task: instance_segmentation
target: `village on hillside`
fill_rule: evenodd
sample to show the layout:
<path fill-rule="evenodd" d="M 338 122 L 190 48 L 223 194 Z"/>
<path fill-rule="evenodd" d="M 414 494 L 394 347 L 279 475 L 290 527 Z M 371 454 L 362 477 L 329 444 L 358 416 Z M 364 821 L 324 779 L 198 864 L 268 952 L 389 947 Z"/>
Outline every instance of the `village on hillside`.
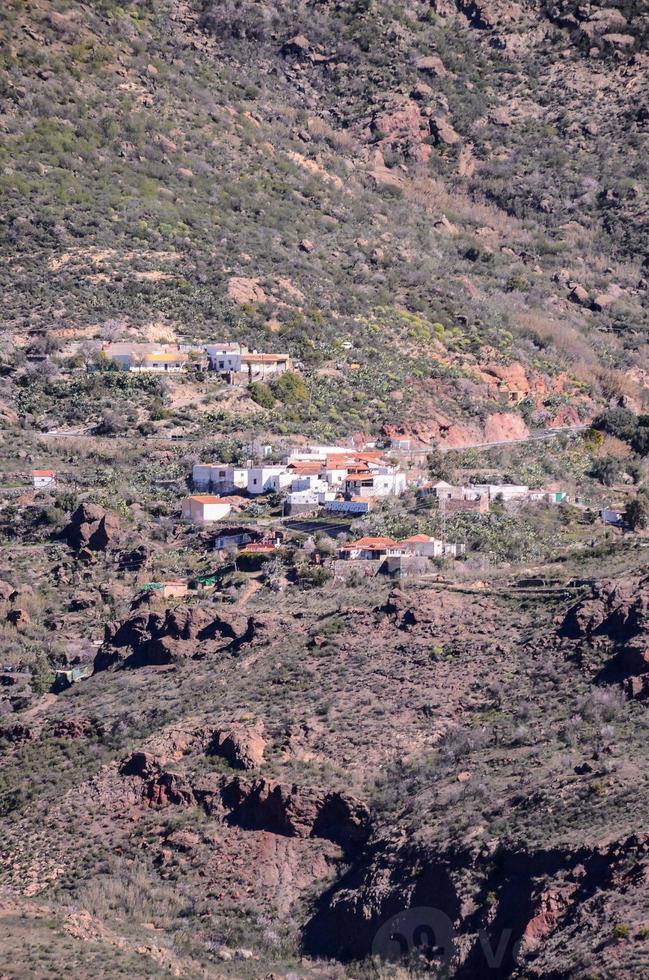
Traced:
<path fill-rule="evenodd" d="M 560 411 L 546 428 L 528 428 L 519 412 L 531 393 L 530 382 L 521 365 L 488 364 L 479 375 L 494 407 L 484 426 L 457 427 L 433 405 L 430 423 L 423 417 L 411 425 L 385 423 L 380 431 L 369 423 L 351 435 L 347 425 L 334 442 L 316 441 L 310 391 L 317 373 L 286 352 L 252 349 L 235 335 L 235 340 L 110 340 L 84 349 L 72 344 L 66 363 L 70 378 L 82 374 L 100 390 L 134 392 L 132 422 L 144 453 L 149 446 L 172 463 L 149 488 L 165 487 L 165 504 L 154 503 L 149 532 L 161 522 L 177 536 L 188 535 L 206 560 L 216 563 L 201 576 L 148 576 L 142 568 L 137 585 L 169 599 L 186 595 L 192 582 L 200 590 L 228 580 L 228 571 L 285 584 L 287 562 L 303 585 L 386 575 L 396 580 L 508 567 L 510 557 L 535 551 L 521 542 L 530 524 L 543 524 L 543 511 L 554 512 L 554 526 L 581 524 L 577 539 L 594 546 L 601 535 L 623 533 L 632 526 L 626 507 L 634 504 L 634 489 L 623 484 L 613 493 L 572 478 L 569 466 L 563 483 L 561 467 L 532 467 L 533 446 L 552 443 L 597 448 L 596 436 L 578 412 Z M 36 495 L 66 496 L 74 483 L 53 456 L 32 457 L 31 487 Z M 51 445 L 78 437 L 91 442 L 120 435 L 119 421 L 103 417 L 98 424 L 77 429 L 46 429 Z M 500 446 L 527 446 L 531 452 L 522 470 L 497 464 Z M 458 461 L 466 451 L 479 454 L 467 466 L 443 463 L 448 453 Z M 4 493 L 20 502 L 24 487 L 17 485 Z M 284 401 L 280 394 L 298 389 L 301 401 Z M 272 414 L 264 414 L 264 397 L 270 397 Z M 572 547 L 568 531 L 558 548 Z M 333 366 L 327 365 L 322 376 L 328 382 Z M 171 439 L 181 444 L 168 449 Z"/>
<path fill-rule="evenodd" d="M 244 384 L 280 375 L 293 367 L 289 354 L 277 353 L 264 353 L 249 349 L 241 343 L 217 343 L 199 344 L 181 343 L 175 344 L 159 343 L 122 342 L 103 344 L 100 353 L 100 359 L 126 371 L 139 373 L 170 374 L 196 370 L 207 370 L 215 372 L 224 377 L 232 384 Z"/>

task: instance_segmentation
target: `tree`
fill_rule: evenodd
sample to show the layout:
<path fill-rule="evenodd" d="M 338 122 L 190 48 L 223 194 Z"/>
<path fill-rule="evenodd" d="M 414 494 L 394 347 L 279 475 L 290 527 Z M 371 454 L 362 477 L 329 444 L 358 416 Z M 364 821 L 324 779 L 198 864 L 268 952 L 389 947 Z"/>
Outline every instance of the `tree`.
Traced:
<path fill-rule="evenodd" d="M 626 508 L 626 520 L 632 530 L 638 530 L 645 529 L 649 524 L 649 496 L 645 493 L 640 492 L 637 497 L 630 501 Z"/>
<path fill-rule="evenodd" d="M 624 441 L 630 442 L 634 437 L 638 424 L 638 420 L 635 414 L 630 410 L 618 407 L 604 411 L 593 420 L 592 425 L 593 429 L 603 431 Z"/>
<path fill-rule="evenodd" d="M 619 475 L 621 469 L 619 460 L 612 456 L 606 456 L 594 461 L 589 474 L 602 483 L 607 486 L 612 486 Z"/>
<path fill-rule="evenodd" d="M 51 687 L 54 680 L 54 675 L 50 668 L 48 660 L 45 654 L 42 651 L 37 654 L 34 662 L 31 667 L 32 679 L 32 687 L 35 693 L 40 694 L 46 693 Z"/>
<path fill-rule="evenodd" d="M 105 410 L 102 415 L 102 419 L 95 428 L 95 433 L 99 435 L 114 435 L 125 431 L 127 427 L 120 415 L 111 410 Z"/>
<path fill-rule="evenodd" d="M 281 579 L 285 572 L 284 564 L 279 556 L 274 556 L 264 563 L 261 570 L 264 581 L 272 591 L 277 592 L 281 591 Z"/>
<path fill-rule="evenodd" d="M 308 401 L 308 391 L 302 378 L 298 374 L 288 371 L 270 383 L 271 392 L 286 405 L 296 404 Z"/>
<path fill-rule="evenodd" d="M 641 420 L 649 418 L 646 416 L 641 416 L 639 420 L 641 424 L 638 427 L 633 437 L 631 445 L 634 451 L 643 457 L 649 455 L 649 425 Z"/>
<path fill-rule="evenodd" d="M 455 477 L 455 471 L 449 460 L 448 456 L 437 449 L 435 449 L 427 455 L 427 463 L 429 472 L 432 477 L 452 483 Z"/>
<path fill-rule="evenodd" d="M 275 403 L 275 398 L 271 390 L 267 384 L 263 382 L 252 382 L 248 388 L 249 394 L 252 400 L 263 408 L 271 409 Z"/>

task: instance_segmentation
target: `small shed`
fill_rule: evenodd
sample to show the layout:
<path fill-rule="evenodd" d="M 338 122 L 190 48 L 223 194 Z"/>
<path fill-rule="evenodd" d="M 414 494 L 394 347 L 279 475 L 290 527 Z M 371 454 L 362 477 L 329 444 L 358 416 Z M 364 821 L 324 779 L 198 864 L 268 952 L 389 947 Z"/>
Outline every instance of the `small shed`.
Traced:
<path fill-rule="evenodd" d="M 47 469 L 37 469 L 32 471 L 32 484 L 35 489 L 48 489 L 54 487 L 56 478 L 55 471 Z"/>
<path fill-rule="evenodd" d="M 182 517 L 192 523 L 201 524 L 215 522 L 228 516 L 231 511 L 231 504 L 226 498 L 210 495 L 192 495 L 184 499 L 182 503 Z"/>

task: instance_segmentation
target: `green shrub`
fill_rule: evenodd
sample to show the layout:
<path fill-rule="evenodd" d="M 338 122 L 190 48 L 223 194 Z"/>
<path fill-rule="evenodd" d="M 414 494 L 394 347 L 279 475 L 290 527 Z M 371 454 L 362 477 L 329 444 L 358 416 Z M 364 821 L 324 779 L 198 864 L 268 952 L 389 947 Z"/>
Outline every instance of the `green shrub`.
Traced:
<path fill-rule="evenodd" d="M 252 382 L 248 388 L 249 393 L 252 400 L 262 407 L 270 410 L 274 406 L 276 399 L 267 383 L 261 382 Z"/>

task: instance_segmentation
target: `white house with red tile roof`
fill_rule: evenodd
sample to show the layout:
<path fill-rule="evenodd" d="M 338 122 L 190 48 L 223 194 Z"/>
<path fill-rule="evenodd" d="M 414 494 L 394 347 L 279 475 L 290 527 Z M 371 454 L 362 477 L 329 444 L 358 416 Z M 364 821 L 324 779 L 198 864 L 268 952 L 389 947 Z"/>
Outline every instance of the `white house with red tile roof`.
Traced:
<path fill-rule="evenodd" d="M 344 545 L 340 550 L 340 557 L 355 560 L 373 560 L 404 554 L 403 549 L 393 538 L 377 536 L 366 536 Z"/>
<path fill-rule="evenodd" d="M 55 484 L 55 471 L 48 469 L 37 469 L 32 471 L 32 484 L 35 489 L 43 489 L 52 488 Z"/>
<path fill-rule="evenodd" d="M 207 494 L 200 494 L 187 496 L 182 503 L 182 517 L 192 523 L 203 524 L 220 520 L 228 516 L 231 511 L 231 504 L 227 499 Z"/>
<path fill-rule="evenodd" d="M 399 542 L 406 553 L 432 558 L 443 557 L 444 542 L 440 540 L 425 534 L 415 534 Z"/>
<path fill-rule="evenodd" d="M 465 552 L 465 545 L 447 542 L 427 535 L 422 533 L 411 536 L 399 542 L 401 548 L 407 553 L 430 558 L 455 557 Z"/>

